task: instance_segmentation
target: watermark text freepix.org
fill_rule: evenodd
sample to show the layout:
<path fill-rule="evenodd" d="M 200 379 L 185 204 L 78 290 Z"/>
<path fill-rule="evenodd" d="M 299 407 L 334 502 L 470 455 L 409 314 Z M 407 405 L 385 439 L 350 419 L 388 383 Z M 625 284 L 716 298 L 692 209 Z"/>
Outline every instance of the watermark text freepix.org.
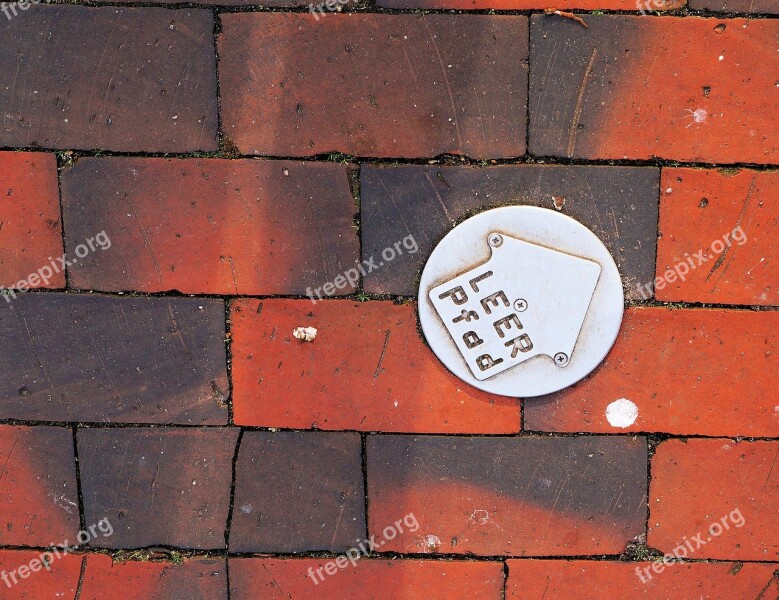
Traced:
<path fill-rule="evenodd" d="M 745 524 L 745 519 L 738 507 L 718 520 L 710 524 L 707 533 L 699 533 L 688 539 L 686 535 L 672 551 L 668 553 L 649 566 L 635 568 L 635 573 L 642 583 L 647 584 L 653 577 L 650 570 L 657 574 L 662 573 L 666 568 L 676 564 L 684 563 L 684 559 L 689 557 L 700 548 L 730 529 L 730 522 L 738 529 Z"/>
<path fill-rule="evenodd" d="M 354 567 L 358 566 L 357 562 L 363 555 L 367 555 L 372 551 L 377 551 L 388 541 L 392 540 L 405 531 L 416 532 L 419 528 L 419 523 L 413 513 L 409 513 L 401 519 L 398 519 L 395 523 L 384 528 L 382 532 L 383 538 L 377 541 L 375 534 L 362 541 L 356 540 L 359 544 L 341 555 L 316 569 L 308 568 L 308 575 L 316 585 L 323 581 L 326 575 L 333 575 L 350 564 Z"/>
<path fill-rule="evenodd" d="M 372 257 L 357 264 L 354 268 L 348 269 L 341 274 L 335 277 L 333 281 L 316 288 L 306 287 L 306 294 L 315 305 L 318 300 L 323 300 L 322 294 L 329 297 L 336 293 L 336 291 L 349 287 L 355 287 L 359 281 L 360 275 L 364 276 L 382 267 L 404 253 L 404 249 L 410 254 L 415 254 L 419 248 L 412 234 L 384 249 L 381 254 L 382 260 L 377 263 L 378 258 Z"/>
<path fill-rule="evenodd" d="M 722 259 L 722 253 L 732 246 L 734 242 L 739 246 L 743 246 L 747 241 L 747 236 L 741 226 L 737 226 L 730 232 L 724 234 L 722 238 L 714 240 L 710 245 L 708 255 L 706 250 L 702 249 L 692 254 L 685 253 L 685 260 L 681 261 L 664 272 L 662 276 L 658 277 L 651 283 L 635 284 L 644 301 L 651 298 L 653 290 L 662 290 L 665 286 L 678 280 L 685 281 L 688 274 L 693 270 L 713 259 L 718 255 Z"/>
<path fill-rule="evenodd" d="M 33 5 L 39 4 L 42 0 L 20 0 L 17 2 L 8 3 L 4 2 L 0 3 L 0 9 L 7 18 L 9 20 L 18 15 L 18 10 L 26 11 Z"/>
<path fill-rule="evenodd" d="M 75 258 L 69 261 L 64 254 L 56 259 L 49 257 L 50 263 L 41 267 L 36 271 L 32 273 L 12 286 L 13 289 L 0 286 L 0 292 L 9 304 L 12 298 L 16 299 L 16 292 L 22 293 L 36 287 L 41 284 L 48 285 L 52 277 L 74 264 L 80 259 L 85 257 L 91 252 L 95 252 L 97 248 L 104 250 L 111 248 L 111 241 L 105 231 L 102 231 L 95 236 L 78 245 L 74 250 Z"/>
<path fill-rule="evenodd" d="M 98 523 L 78 532 L 76 536 L 77 545 L 70 546 L 70 540 L 66 539 L 60 544 L 50 543 L 51 549 L 41 553 L 39 557 L 35 558 L 11 571 L 1 570 L 0 577 L 7 587 L 10 588 L 19 583 L 21 579 L 27 579 L 32 574 L 44 569 L 50 572 L 53 561 L 62 558 L 71 552 L 79 549 L 79 547 L 98 537 L 98 531 L 105 537 L 109 537 L 115 532 L 108 518 L 104 516 Z"/>

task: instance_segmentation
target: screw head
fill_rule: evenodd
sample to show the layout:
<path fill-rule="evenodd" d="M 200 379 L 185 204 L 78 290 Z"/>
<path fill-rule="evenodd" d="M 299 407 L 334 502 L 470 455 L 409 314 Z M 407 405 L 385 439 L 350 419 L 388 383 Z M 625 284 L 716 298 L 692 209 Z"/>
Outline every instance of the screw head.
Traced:
<path fill-rule="evenodd" d="M 568 355 L 562 352 L 554 354 L 554 360 L 555 364 L 559 367 L 563 367 L 567 365 L 569 361 Z"/>
<path fill-rule="evenodd" d="M 520 299 L 515 300 L 513 304 L 514 309 L 519 312 L 523 312 L 528 308 L 528 304 L 526 300 L 520 298 Z"/>
<path fill-rule="evenodd" d="M 493 233 L 488 236 L 488 241 L 491 246 L 496 248 L 502 245 L 503 239 L 501 235 L 496 233 Z"/>

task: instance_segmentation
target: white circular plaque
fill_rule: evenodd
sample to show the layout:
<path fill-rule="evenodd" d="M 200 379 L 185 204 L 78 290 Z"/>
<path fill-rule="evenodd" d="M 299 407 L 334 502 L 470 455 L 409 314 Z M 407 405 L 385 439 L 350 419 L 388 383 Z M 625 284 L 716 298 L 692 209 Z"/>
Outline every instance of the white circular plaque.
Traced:
<path fill-rule="evenodd" d="M 576 220 L 552 210 L 518 205 L 486 211 L 463 222 L 445 236 L 431 254 L 421 276 L 418 305 L 421 325 L 429 346 L 446 367 L 459 378 L 480 390 L 511 397 L 531 397 L 551 393 L 569 386 L 586 376 L 603 360 L 617 338 L 623 314 L 624 298 L 620 275 L 612 256 L 596 235 Z"/>

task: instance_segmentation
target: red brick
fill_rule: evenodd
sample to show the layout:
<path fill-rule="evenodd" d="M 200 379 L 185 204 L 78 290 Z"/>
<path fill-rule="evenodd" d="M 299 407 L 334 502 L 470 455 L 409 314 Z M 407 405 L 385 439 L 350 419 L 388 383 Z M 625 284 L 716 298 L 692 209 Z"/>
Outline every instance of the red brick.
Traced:
<path fill-rule="evenodd" d="M 463 384 L 446 370 L 422 342 L 416 328 L 415 306 L 378 301 L 361 303 L 345 300 L 329 300 L 314 304 L 307 300 L 247 300 L 231 302 L 232 364 L 234 415 L 236 424 L 285 428 L 376 431 L 504 433 L 518 432 L 519 426 L 519 401 L 486 394 Z M 300 326 L 314 326 L 319 332 L 313 342 L 303 342 L 293 337 L 293 330 Z"/>
<path fill-rule="evenodd" d="M 227 598 L 226 564 L 224 559 L 203 559 L 185 560 L 182 565 L 162 562 L 113 562 L 110 556 L 92 554 L 86 557 L 86 567 L 80 600 L 101 600 L 108 597 L 122 598 L 124 600 L 144 600 L 155 598 L 170 600 L 218 600 Z"/>
<path fill-rule="evenodd" d="M 646 439 L 637 437 L 422 437 L 381 435 L 367 437 L 369 534 L 375 535 L 381 551 L 424 553 L 523 556 L 618 554 L 644 533 L 646 521 Z M 410 514 L 420 527 L 397 532 L 396 521 Z M 397 535 L 383 533 L 389 528 Z"/>
<path fill-rule="evenodd" d="M 719 11 L 729 13 L 734 12 L 756 14 L 762 13 L 767 14 L 779 14 L 779 4 L 774 0 L 689 0 L 689 8 L 700 10 Z"/>
<path fill-rule="evenodd" d="M 37 560 L 40 564 L 42 551 L 16 550 L 0 550 L 0 574 L 7 575 L 7 582 L 3 579 L 0 585 L 0 596 L 5 600 L 28 600 L 59 599 L 70 600 L 76 598 L 81 566 L 83 558 L 78 556 L 66 555 L 53 559 L 48 568 L 33 572 L 31 570 L 26 578 L 21 578 L 18 573 L 18 567 L 23 566 L 29 567 L 32 561 Z M 61 544 L 63 539 L 56 542 Z"/>
<path fill-rule="evenodd" d="M 658 308 L 627 309 L 618 339 L 605 361 L 589 377 L 572 387 L 546 397 L 525 401 L 524 428 L 535 431 L 592 432 L 663 432 L 686 435 L 779 436 L 779 415 L 774 382 L 778 357 L 775 350 L 779 341 L 779 313 L 725 310 Z M 608 406 L 619 399 L 627 399 L 638 407 L 638 416 L 633 425 L 623 428 L 612 426 L 606 416 Z"/>
<path fill-rule="evenodd" d="M 149 298 L 50 293 L 32 294 L 17 297 L 0 314 L 0 418 L 42 421 L 151 423 L 198 425 L 227 423 L 229 391 L 226 360 L 224 303 L 220 300 L 201 298 Z"/>
<path fill-rule="evenodd" d="M 239 430 L 232 428 L 169 428 L 161 429 L 139 428 L 79 429 L 78 442 L 85 522 L 92 525 L 107 517 L 115 532 L 109 535 L 100 534 L 89 542 L 92 547 L 109 548 L 141 548 L 158 545 L 200 549 L 224 548 L 232 475 L 232 461 Z"/>
<path fill-rule="evenodd" d="M 253 600 L 258 597 L 267 600 L 306 600 L 310 598 L 336 598 L 346 600 L 383 600 L 390 597 L 394 600 L 498 600 L 502 598 L 503 586 L 503 564 L 499 562 L 468 561 L 380 560 L 362 558 L 355 567 L 348 563 L 346 567 L 329 576 L 323 571 L 324 578 L 317 578 L 316 571 L 333 559 L 230 558 L 231 599 L 236 600 Z M 309 569 L 313 570 L 317 584 L 308 573 Z"/>
<path fill-rule="evenodd" d="M 126 151 L 179 152 L 217 149 L 217 94 L 212 12 L 204 10 L 37 5 L 11 20 L 2 19 L 0 29 L 0 106 L 4 106 L 0 142 L 2 146 Z"/>
<path fill-rule="evenodd" d="M 508 560 L 509 573 L 505 599 L 540 600 L 567 600 L 574 598 L 585 600 L 607 598 L 642 598 L 662 600 L 682 598 L 749 600 L 773 598 L 770 589 L 779 590 L 773 573 L 779 564 L 708 563 L 658 565 L 659 574 L 651 570 L 654 563 L 629 563 L 604 561 Z M 644 584 L 636 573 L 636 568 L 646 581 Z"/>
<path fill-rule="evenodd" d="M 376 0 L 379 7 L 400 9 L 407 8 L 440 9 L 481 10 L 487 9 L 508 10 L 549 9 L 550 3 L 544 0 Z M 557 0 L 553 2 L 554 8 L 560 9 L 593 10 L 599 9 L 631 11 L 639 10 L 637 0 Z M 663 10 L 671 10 L 682 7 L 686 4 L 687 0 L 666 0 Z M 646 4 L 647 0 L 640 0 L 642 5 Z M 586 22 L 587 15 L 582 15 Z"/>
<path fill-rule="evenodd" d="M 352 547 L 356 539 L 364 539 L 366 530 L 361 440 L 359 435 L 353 433 L 299 432 L 247 432 L 243 436 L 236 466 L 234 506 L 230 531 L 230 551 L 235 552 L 262 552 L 345 551 Z"/>
<path fill-rule="evenodd" d="M 63 175 L 63 203 L 69 251 L 95 233 L 105 230 L 113 243 L 111 250 L 92 252 L 70 270 L 70 283 L 77 288 L 113 291 L 133 290 L 149 292 L 176 290 L 185 293 L 237 294 L 306 294 L 306 287 L 320 287 L 353 266 L 359 256 L 358 240 L 353 224 L 355 209 L 345 166 L 333 164 L 249 160 L 132 158 L 83 159 Z M 352 286 L 336 291 L 340 295 L 353 291 Z"/>
<path fill-rule="evenodd" d="M 72 433 L 70 429 L 54 427 L 31 427 L 0 425 L 0 545 L 43 546 L 60 542 L 66 538 L 74 539 L 79 529 L 79 507 Z"/>
<path fill-rule="evenodd" d="M 657 276 L 666 280 L 661 287 L 654 287 L 657 300 L 732 304 L 779 305 L 779 246 L 775 243 L 779 232 L 779 205 L 773 200 L 779 196 L 779 172 L 740 171 L 736 173 L 719 171 L 683 168 L 663 170 L 660 221 L 661 238 L 658 243 Z M 681 262 L 695 265 L 682 282 L 672 270 L 668 280 L 665 274 Z M 699 250 L 704 250 L 705 264 L 700 265 Z"/>
<path fill-rule="evenodd" d="M 62 256 L 63 250 L 56 160 L 53 154 L 12 152 L 0 152 L 0 197 L 2 204 L 0 211 L 0 285 L 19 289 L 18 282 L 22 280 L 31 288 L 61 288 L 65 286 L 65 273 L 61 272 L 53 274 L 46 283 L 38 277 L 32 281 L 28 280 L 29 275 L 50 264 L 52 257 Z"/>
<path fill-rule="evenodd" d="M 243 153 L 283 156 L 307 156 L 336 151 L 354 155 L 380 157 L 423 157 L 449 153 L 480 157 L 514 157 L 525 152 L 527 69 L 527 18 L 520 16 L 454 15 L 383 15 L 379 14 L 319 15 L 268 12 L 259 14 L 241 13 L 222 15 L 223 32 L 219 38 L 221 104 L 225 133 Z"/>
<path fill-rule="evenodd" d="M 533 17 L 531 44 L 530 106 L 546 108 L 530 113 L 530 151 L 534 154 L 590 159 L 646 159 L 659 158 L 715 163 L 779 163 L 779 144 L 774 116 L 779 110 L 775 70 L 765 68 L 776 61 L 775 43 L 779 27 L 777 20 L 715 19 L 610 15 L 587 16 L 588 29 L 569 20 L 540 15 Z"/>
<path fill-rule="evenodd" d="M 779 513 L 779 469 L 776 464 L 779 453 L 779 442 L 754 441 L 737 443 L 727 439 L 691 439 L 687 440 L 670 440 L 661 444 L 651 462 L 650 512 L 647 544 L 664 552 L 671 552 L 687 538 L 695 551 L 689 556 L 700 559 L 776 561 L 779 557 L 779 540 L 776 527 Z"/>

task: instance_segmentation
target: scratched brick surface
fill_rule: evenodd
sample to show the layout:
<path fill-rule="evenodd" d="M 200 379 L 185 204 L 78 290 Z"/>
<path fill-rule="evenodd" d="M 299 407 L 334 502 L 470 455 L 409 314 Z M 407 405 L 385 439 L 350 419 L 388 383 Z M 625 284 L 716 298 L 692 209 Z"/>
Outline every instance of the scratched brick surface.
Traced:
<path fill-rule="evenodd" d="M 779 454 L 779 441 L 736 441 L 728 439 L 690 439 L 686 440 L 669 440 L 659 445 L 652 461 L 652 478 L 650 487 L 648 545 L 670 553 L 688 537 L 696 559 L 775 561 L 779 558 L 779 539 L 776 534 L 776 516 L 779 512 L 779 469 L 777 465 Z"/>
<path fill-rule="evenodd" d="M 60 288 L 65 287 L 65 276 L 55 259 L 56 269 L 50 268 L 38 274 L 38 270 L 51 264 L 51 257 L 59 257 L 63 251 L 56 158 L 54 154 L 17 152 L 0 152 L 0 286 L 25 289 L 17 284 L 23 280 L 30 289 L 39 287 Z M 38 277 L 29 278 L 34 272 Z M 42 279 L 41 274 L 49 280 Z"/>
<path fill-rule="evenodd" d="M 243 299 L 231 302 L 233 409 L 236 424 L 269 427 L 313 429 L 453 433 L 515 433 L 519 431 L 519 401 L 487 394 L 464 385 L 443 367 L 421 340 L 416 329 L 415 306 L 379 301 L 360 303 L 349 300 L 329 300 L 313 304 L 308 300 L 267 299 L 262 301 Z M 293 337 L 293 329 L 303 326 L 313 326 L 319 331 L 313 342 L 303 342 Z"/>
<path fill-rule="evenodd" d="M 779 160 L 779 141 L 773 116 L 779 108 L 775 71 L 765 66 L 776 63 L 775 49 L 779 23 L 774 19 L 712 19 L 610 15 L 587 15 L 588 29 L 566 19 L 540 15 L 532 17 L 530 93 L 530 107 L 544 107 L 530 112 L 530 150 L 531 154 L 592 159 L 650 159 L 655 157 L 685 161 L 776 164 Z"/>
<path fill-rule="evenodd" d="M 377 6 L 396 9 L 410 9 L 414 8 L 435 9 L 482 10 L 486 9 L 507 10 L 515 10 L 546 9 L 550 7 L 550 3 L 543 0 L 377 0 Z M 598 9 L 632 11 L 638 10 L 636 0 L 558 0 L 553 3 L 554 8 L 564 10 L 576 9 L 577 11 Z M 687 0 L 666 0 L 663 10 L 672 10 L 684 6 Z M 768 2 L 773 0 L 764 0 Z"/>
<path fill-rule="evenodd" d="M 508 560 L 509 572 L 506 589 L 506 600 L 566 600 L 573 598 L 593 600 L 597 598 L 651 598 L 655 599 L 686 598 L 727 598 L 749 600 L 775 598 L 779 590 L 779 582 L 773 573 L 779 564 L 754 564 L 734 562 L 674 564 L 670 566 L 649 562 L 627 563 L 622 562 L 582 560 L 568 561 Z"/>
<path fill-rule="evenodd" d="M 343 569 L 334 563 L 335 574 L 329 575 L 325 570 L 329 559 L 230 558 L 231 599 L 236 600 L 253 600 L 258 597 L 268 600 L 306 600 L 313 597 L 334 598 L 345 600 L 380 600 L 390 597 L 400 600 L 501 600 L 503 591 L 503 565 L 499 562 L 469 561 L 439 561 L 411 559 L 391 560 L 359 559 L 354 567 L 348 561 Z M 322 578 L 316 575 L 319 568 Z"/>
<path fill-rule="evenodd" d="M 646 440 L 641 437 L 576 437 L 546 438 L 434 437 L 374 435 L 367 439 L 368 505 L 368 529 L 382 545 L 380 551 L 519 556 L 617 554 L 644 533 L 646 522 Z M 405 530 L 392 539 L 381 537 L 385 528 L 411 512 L 420 524 L 418 531 Z"/>
<path fill-rule="evenodd" d="M 244 433 L 236 466 L 236 487 L 230 534 L 230 550 L 234 552 L 277 552 L 286 553 L 310 551 L 344 552 L 353 546 L 356 538 L 363 539 L 365 535 L 365 510 L 360 437 L 355 433 L 251 432 Z"/>
<path fill-rule="evenodd" d="M 693 9 L 703 10 L 718 11 L 725 13 L 729 13 L 734 12 L 756 14 L 760 13 L 771 14 L 779 14 L 779 4 L 774 0 L 689 0 L 689 7 Z"/>
<path fill-rule="evenodd" d="M 0 146 L 76 149 L 100 149 L 130 152 L 179 152 L 217 150 L 217 109 L 215 56 L 213 46 L 213 14 L 205 10 L 148 8 L 93 7 L 37 4 L 15 18 L 0 18 L 0 104 L 3 108 Z"/>
<path fill-rule="evenodd" d="M 70 283 L 74 287 L 110 291 L 134 290 L 148 292 L 176 290 L 187 293 L 240 294 L 302 294 L 333 281 L 358 260 L 359 244 L 353 224 L 355 209 L 345 166 L 328 163 L 213 159 L 101 158 L 83 159 L 63 175 L 63 202 L 67 247 L 70 252 L 88 237 L 105 230 L 111 242 L 111 249 L 92 252 L 70 269 Z M 348 294 L 355 288 L 338 279 L 334 295 Z"/>
<path fill-rule="evenodd" d="M 588 377 L 571 387 L 551 395 L 527 400 L 524 409 L 525 429 L 540 431 L 610 433 L 654 431 L 683 435 L 779 436 L 779 424 L 774 380 L 777 372 L 777 332 L 779 328 L 779 313 L 701 309 L 673 309 L 658 307 L 627 309 L 617 341 L 603 363 Z M 611 425 L 607 414 L 610 405 L 620 399 L 629 400 L 637 406 L 638 414 L 633 424 Z"/>
<path fill-rule="evenodd" d="M 0 306 L 0 418 L 44 421 L 209 424 L 227 423 L 227 399 L 229 395 L 226 371 L 224 305 L 221 300 L 174 298 L 123 298 L 88 295 L 29 293 Z"/>
<path fill-rule="evenodd" d="M 661 286 L 655 285 L 655 296 L 658 300 L 753 305 L 779 305 L 779 246 L 776 241 L 779 230 L 779 205 L 774 201 L 779 195 L 779 172 L 703 170 L 690 168 L 678 169 L 663 169 L 657 265 L 657 277 L 663 279 Z"/>
<path fill-rule="evenodd" d="M 20 546 L 46 546 L 55 540 L 74 539 L 79 529 L 79 509 L 72 432 L 69 428 L 49 427 L 33 427 L 0 425 L 0 544 Z"/>
<path fill-rule="evenodd" d="M 363 259 L 380 258 L 383 250 L 411 235 L 419 250 L 413 253 L 405 251 L 384 267 L 367 273 L 364 286 L 368 293 L 416 295 L 421 269 L 435 246 L 452 227 L 471 214 L 499 206 L 522 204 L 552 208 L 560 207 L 561 212 L 578 220 L 594 231 L 610 250 L 623 276 L 628 297 L 638 299 L 634 284 L 653 280 L 657 229 L 657 201 L 659 174 L 655 168 L 559 166 L 524 165 L 516 166 L 474 167 L 415 166 L 408 165 L 395 167 L 365 166 L 361 169 L 361 214 Z"/>
<path fill-rule="evenodd" d="M 110 556 L 92 554 L 85 556 L 86 564 L 80 600 L 99 600 L 109 597 L 120 597 L 127 600 L 147 600 L 151 598 L 170 600 L 227 600 L 226 560 L 222 559 L 188 559 L 179 564 L 173 564 L 166 562 L 141 562 L 137 561 L 113 562 Z"/>
<path fill-rule="evenodd" d="M 219 549 L 225 546 L 225 532 L 230 501 L 231 467 L 239 430 L 232 428 L 128 428 L 122 429 L 103 428 L 78 430 L 78 447 L 85 522 L 95 524 L 106 517 L 112 525 L 113 534 L 100 533 L 90 541 L 90 547 L 107 548 L 141 548 L 160 545 L 196 549 Z"/>
<path fill-rule="evenodd" d="M 308 156 L 332 152 L 379 157 L 422 157 L 448 153 L 490 158 L 520 156 L 525 152 L 527 69 L 527 18 L 519 16 L 453 15 L 312 15 L 280 13 L 222 15 L 223 30 L 219 38 L 221 104 L 225 133 L 243 153 L 282 156 Z"/>
<path fill-rule="evenodd" d="M 76 597 L 80 575 L 80 571 L 83 558 L 79 556 L 66 555 L 50 563 L 48 570 L 44 570 L 41 565 L 41 550 L 0 550 L 0 576 L 6 574 L 7 581 L 3 580 L 0 589 L 4 600 L 40 600 L 46 598 L 56 599 L 63 598 L 71 599 Z M 23 566 L 30 568 L 32 564 L 31 569 L 20 573 L 19 568 Z M 56 543 L 63 543 L 63 539 Z"/>

